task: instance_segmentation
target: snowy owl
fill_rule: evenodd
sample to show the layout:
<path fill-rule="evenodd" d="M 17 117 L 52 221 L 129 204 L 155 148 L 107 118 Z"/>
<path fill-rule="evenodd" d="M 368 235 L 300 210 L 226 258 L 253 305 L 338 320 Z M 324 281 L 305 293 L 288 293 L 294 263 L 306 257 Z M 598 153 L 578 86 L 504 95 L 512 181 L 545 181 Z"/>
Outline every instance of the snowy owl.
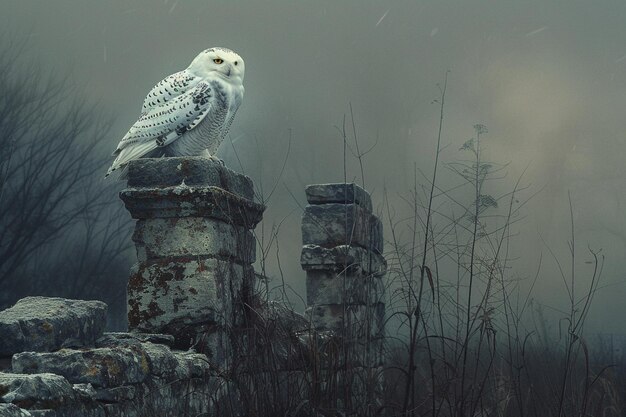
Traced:
<path fill-rule="evenodd" d="M 177 156 L 194 156 L 203 155 L 212 158 L 226 134 L 242 101 L 244 91 L 243 82 L 245 67 L 243 59 L 236 53 L 228 49 L 216 47 L 205 50 L 198 55 L 186 69 L 171 75 L 159 82 L 148 94 L 143 103 L 140 117 L 121 140 L 113 154 L 116 158 L 109 169 L 105 177 L 115 170 L 122 169 L 121 178 L 126 176 L 126 166 L 129 161 L 144 157 Z"/>

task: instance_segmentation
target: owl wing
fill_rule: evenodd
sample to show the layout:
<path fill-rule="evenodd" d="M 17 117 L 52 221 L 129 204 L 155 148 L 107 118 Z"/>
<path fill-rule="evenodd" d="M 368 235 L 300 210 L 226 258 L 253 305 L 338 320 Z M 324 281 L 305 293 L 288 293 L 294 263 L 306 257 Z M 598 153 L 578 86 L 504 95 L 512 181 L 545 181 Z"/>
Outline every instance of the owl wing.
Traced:
<path fill-rule="evenodd" d="M 220 130 L 219 139 L 213 143 L 207 149 L 210 155 L 214 155 L 217 151 L 220 145 L 226 137 L 229 132 L 231 126 L 233 122 L 238 109 L 242 101 L 243 95 L 243 88 L 240 93 L 233 96 L 229 99 L 224 98 L 224 101 L 228 101 L 232 103 L 224 120 L 224 123 Z"/>
<path fill-rule="evenodd" d="M 194 88 L 202 79 L 190 73 L 186 70 L 182 70 L 169 76 L 157 83 L 147 95 L 142 106 L 142 114 L 147 112 L 154 108 L 159 107 L 171 100 L 181 95 Z"/>
<path fill-rule="evenodd" d="M 143 113 L 122 139 L 113 155 L 116 157 L 106 176 L 117 169 L 126 165 L 129 161 L 140 158 L 152 151 L 167 146 L 184 134 L 195 127 L 217 107 L 215 89 L 210 83 L 201 80 L 196 86 L 158 106 L 153 107 Z"/>
<path fill-rule="evenodd" d="M 226 137 L 229 131 L 236 114 L 237 108 L 233 108 L 235 109 L 229 111 L 225 118 L 224 126 L 220 130 L 218 140 L 214 141 L 207 149 L 210 155 L 215 155 L 220 145 Z"/>

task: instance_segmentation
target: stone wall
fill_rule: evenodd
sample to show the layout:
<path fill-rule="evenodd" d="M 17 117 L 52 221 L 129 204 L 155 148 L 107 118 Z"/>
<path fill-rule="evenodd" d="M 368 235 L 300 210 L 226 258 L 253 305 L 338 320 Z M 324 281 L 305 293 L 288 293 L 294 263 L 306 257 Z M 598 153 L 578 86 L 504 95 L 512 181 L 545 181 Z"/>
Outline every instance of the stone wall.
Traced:
<path fill-rule="evenodd" d="M 301 263 L 307 274 L 307 312 L 303 316 L 278 303 L 263 301 L 254 295 L 255 240 L 252 231 L 261 219 L 264 207 L 255 202 L 251 180 L 210 159 L 192 158 L 141 159 L 130 164 L 128 187 L 119 194 L 137 224 L 133 235 L 138 261 L 130 273 L 128 288 L 128 333 L 105 333 L 106 304 L 100 302 L 31 297 L 0 313 L 0 416 L 171 416 L 288 415 L 297 408 L 300 416 L 335 410 L 347 415 L 374 415 L 381 395 L 384 330 L 383 277 L 386 265 L 382 253 L 382 225 L 373 213 L 370 195 L 355 184 L 332 184 L 308 186 L 306 192 L 308 202 L 302 222 L 303 244 Z"/>
<path fill-rule="evenodd" d="M 40 297 L 29 297 L 19 301 L 15 306 L 0 313 L 0 416 L 83 417 L 123 416 L 127 417 L 144 416 L 219 415 L 220 396 L 224 391 L 224 380 L 218 377 L 204 354 L 171 349 L 173 336 L 135 333 L 105 333 L 106 304 L 98 301 L 82 301 Z"/>

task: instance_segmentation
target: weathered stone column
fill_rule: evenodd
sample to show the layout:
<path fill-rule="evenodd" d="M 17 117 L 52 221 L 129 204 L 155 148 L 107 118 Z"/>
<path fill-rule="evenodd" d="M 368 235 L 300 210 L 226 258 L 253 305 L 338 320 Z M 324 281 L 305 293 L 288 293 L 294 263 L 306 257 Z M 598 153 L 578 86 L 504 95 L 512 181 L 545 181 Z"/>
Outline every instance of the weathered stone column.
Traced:
<path fill-rule="evenodd" d="M 228 329 L 238 325 L 242 314 L 241 301 L 247 297 L 254 278 L 252 264 L 255 260 L 255 240 L 251 231 L 262 218 L 263 206 L 253 201 L 253 184 L 248 177 L 234 172 L 215 161 L 200 157 L 182 157 L 178 158 L 139 159 L 129 164 L 128 188 L 119 193 L 132 217 L 137 219 L 133 240 L 136 246 L 138 262 L 132 269 L 128 287 L 128 318 L 130 331 L 171 334 L 175 337 L 177 347 L 187 348 L 193 345 L 219 364 L 229 357 L 230 345 Z"/>
<path fill-rule="evenodd" d="M 382 223 L 372 212 L 371 196 L 357 184 L 333 184 L 311 185 L 306 188 L 306 194 L 309 205 L 305 209 L 302 222 L 303 248 L 300 262 L 306 273 L 308 310 L 313 328 L 322 334 L 330 334 L 330 343 L 335 349 L 335 355 L 331 354 L 328 344 L 324 347 L 328 362 L 321 367 L 336 368 L 327 375 L 334 378 L 339 375 L 339 381 L 329 381 L 328 384 L 338 383 L 341 391 L 345 393 L 342 403 L 345 411 L 357 411 L 362 415 L 369 415 L 379 401 L 382 376 L 384 329 L 384 291 L 382 279 L 386 269 L 386 263 L 382 255 L 383 248 Z"/>

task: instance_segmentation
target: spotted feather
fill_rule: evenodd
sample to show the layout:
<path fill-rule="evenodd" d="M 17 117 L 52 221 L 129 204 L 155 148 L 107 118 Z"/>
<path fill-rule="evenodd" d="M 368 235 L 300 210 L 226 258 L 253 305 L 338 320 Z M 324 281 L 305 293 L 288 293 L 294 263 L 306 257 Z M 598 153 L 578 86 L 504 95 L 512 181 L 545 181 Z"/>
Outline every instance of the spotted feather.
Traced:
<path fill-rule="evenodd" d="M 167 77 L 153 87 L 144 100 L 140 117 L 123 137 L 114 153 L 115 159 L 107 174 L 124 167 L 133 159 L 150 156 L 180 156 L 207 155 L 212 157 L 227 134 L 244 94 L 243 81 L 245 66 L 243 59 L 237 53 L 225 48 L 211 48 L 200 53 L 185 70 L 178 72 Z"/>

